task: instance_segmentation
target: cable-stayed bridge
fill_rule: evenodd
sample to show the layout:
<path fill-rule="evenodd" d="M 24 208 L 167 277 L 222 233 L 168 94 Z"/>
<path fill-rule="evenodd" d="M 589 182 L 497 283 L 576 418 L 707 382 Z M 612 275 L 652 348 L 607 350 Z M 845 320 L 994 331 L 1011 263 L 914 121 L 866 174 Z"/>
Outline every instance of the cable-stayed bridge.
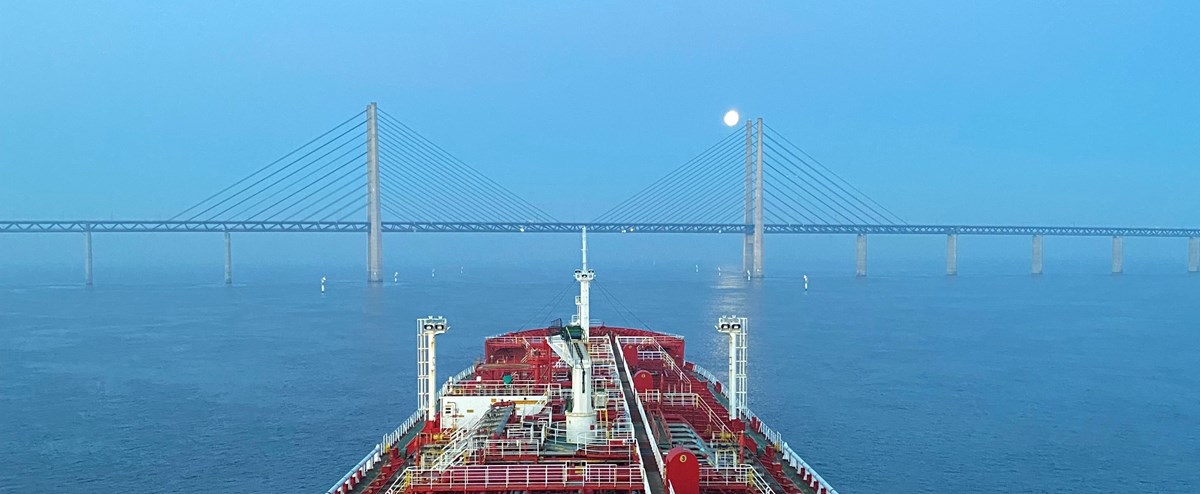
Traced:
<path fill-rule="evenodd" d="M 85 282 L 92 283 L 92 234 L 127 232 L 217 232 L 225 234 L 226 283 L 232 280 L 231 234 L 247 232 L 350 232 L 367 234 L 368 281 L 381 281 L 383 233 L 469 232 L 474 233 L 576 233 L 585 228 L 594 233 L 700 233 L 741 235 L 743 248 L 743 268 L 747 276 L 762 278 L 765 234 L 848 234 L 857 235 L 857 276 L 866 276 L 867 235 L 945 235 L 947 275 L 957 274 L 957 235 L 1024 235 L 1032 237 L 1032 274 L 1042 274 L 1044 236 L 1112 236 L 1112 272 L 1123 271 L 1123 237 L 1188 237 L 1187 270 L 1200 272 L 1200 229 L 1176 228 L 911 224 L 874 200 L 759 119 L 751 121 L 612 208 L 587 221 L 561 221 L 470 166 L 372 103 L 367 108 L 259 169 L 165 220 L 0 221 L 0 233 L 83 233 L 85 244 Z"/>

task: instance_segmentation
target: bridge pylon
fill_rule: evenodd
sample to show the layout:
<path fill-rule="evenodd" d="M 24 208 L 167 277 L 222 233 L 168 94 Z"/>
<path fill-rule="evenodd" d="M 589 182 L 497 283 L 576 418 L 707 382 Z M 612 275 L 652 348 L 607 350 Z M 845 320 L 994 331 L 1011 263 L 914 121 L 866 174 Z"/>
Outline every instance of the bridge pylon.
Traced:
<path fill-rule="evenodd" d="M 368 283 L 381 283 L 382 259 L 382 231 L 379 172 L 377 129 L 377 112 L 376 103 L 372 102 L 366 108 L 367 126 L 366 136 L 367 140 L 367 161 L 366 165 L 367 185 L 367 249 Z"/>
<path fill-rule="evenodd" d="M 749 277 L 758 278 L 763 277 L 763 247 L 764 230 L 763 207 L 763 119 L 758 117 L 756 121 L 746 120 L 745 129 L 744 221 L 746 225 L 751 226 L 751 231 L 745 233 L 743 241 L 743 270 Z"/>

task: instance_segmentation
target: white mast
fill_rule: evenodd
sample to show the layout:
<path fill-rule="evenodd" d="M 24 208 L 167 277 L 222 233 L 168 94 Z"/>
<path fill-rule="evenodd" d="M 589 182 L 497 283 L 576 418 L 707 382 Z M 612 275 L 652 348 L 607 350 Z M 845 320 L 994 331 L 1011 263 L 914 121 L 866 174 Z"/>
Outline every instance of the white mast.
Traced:
<path fill-rule="evenodd" d="M 576 301 L 578 323 L 582 330 L 582 339 L 586 342 L 590 336 L 590 283 L 595 277 L 594 271 L 588 269 L 587 252 L 586 227 L 582 228 L 582 265 L 581 269 L 575 271 L 574 276 L 580 285 L 580 294 Z"/>
<path fill-rule="evenodd" d="M 587 267 L 586 226 L 582 231 L 582 268 L 574 271 L 574 276 L 580 285 L 580 294 L 576 299 L 577 311 L 576 318 L 581 330 L 581 339 L 567 343 L 576 349 L 576 353 L 564 352 L 570 358 L 565 358 L 572 366 L 572 409 L 567 414 L 567 428 L 568 440 L 577 444 L 585 444 L 593 435 L 593 428 L 595 421 L 595 414 L 593 410 L 590 374 L 592 367 L 588 346 L 590 341 L 590 283 L 594 278 L 594 272 Z"/>

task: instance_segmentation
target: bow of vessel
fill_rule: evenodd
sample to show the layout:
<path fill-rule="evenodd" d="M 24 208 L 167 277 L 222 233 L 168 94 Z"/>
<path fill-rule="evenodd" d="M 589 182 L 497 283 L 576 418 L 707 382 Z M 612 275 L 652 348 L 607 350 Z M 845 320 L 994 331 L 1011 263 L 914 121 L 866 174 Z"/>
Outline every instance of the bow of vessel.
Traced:
<path fill-rule="evenodd" d="M 836 494 L 836 490 L 793 450 L 781 434 L 770 428 L 746 406 L 745 373 L 747 319 L 734 316 L 720 318 L 715 329 L 730 336 L 729 383 L 719 382 L 712 373 L 685 358 L 684 337 L 645 329 L 606 326 L 590 320 L 589 286 L 595 275 L 587 266 L 585 233 L 582 267 L 573 273 L 581 288 L 572 320 L 485 338 L 482 358 L 437 387 L 436 339 L 451 328 L 445 318 L 431 316 L 417 320 L 418 410 L 384 438 L 328 490 L 327 494 L 381 494 L 451 492 L 486 493 L 787 493 Z"/>

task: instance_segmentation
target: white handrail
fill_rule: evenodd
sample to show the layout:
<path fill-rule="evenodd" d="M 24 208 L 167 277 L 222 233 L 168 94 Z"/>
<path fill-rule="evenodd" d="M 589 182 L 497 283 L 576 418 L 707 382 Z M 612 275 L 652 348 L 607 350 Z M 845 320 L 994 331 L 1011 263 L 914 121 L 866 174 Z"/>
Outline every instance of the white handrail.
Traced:
<path fill-rule="evenodd" d="M 380 443 L 376 444 L 372 450 L 327 491 L 327 494 L 334 494 L 352 477 L 357 473 L 364 474 L 373 469 L 376 464 L 382 460 L 382 456 L 385 446 L 390 449 L 396 447 L 396 443 L 414 427 L 422 418 L 424 412 L 418 409 L 403 422 L 392 432 L 384 435 Z M 458 382 L 475 371 L 475 365 L 473 364 L 449 379 L 443 387 L 443 391 L 453 383 Z"/>
<path fill-rule="evenodd" d="M 644 432 L 650 445 L 660 474 L 665 473 L 665 466 L 663 462 L 662 455 L 654 435 L 649 427 L 649 420 L 636 390 L 633 390 L 633 399 L 637 406 L 637 412 L 641 418 Z M 626 376 L 632 380 L 632 376 L 626 360 L 622 357 L 621 362 Z M 639 459 L 644 462 L 641 457 L 640 448 L 638 448 Z M 620 348 L 614 348 L 614 352 L 620 351 Z M 646 492 L 649 492 L 649 487 L 647 483 Z"/>
<path fill-rule="evenodd" d="M 756 420 L 760 425 L 762 435 L 772 442 L 775 447 L 789 464 L 798 471 L 803 468 L 810 473 L 820 486 L 825 488 L 829 494 L 837 494 L 836 490 L 824 479 L 782 439 L 782 435 L 772 429 L 748 407 L 743 407 L 743 413 L 747 418 Z M 696 373 L 715 384 L 720 382 L 712 373 L 698 364 L 693 362 L 693 368 Z M 728 400 L 724 390 L 725 386 L 721 386 L 720 394 Z"/>

